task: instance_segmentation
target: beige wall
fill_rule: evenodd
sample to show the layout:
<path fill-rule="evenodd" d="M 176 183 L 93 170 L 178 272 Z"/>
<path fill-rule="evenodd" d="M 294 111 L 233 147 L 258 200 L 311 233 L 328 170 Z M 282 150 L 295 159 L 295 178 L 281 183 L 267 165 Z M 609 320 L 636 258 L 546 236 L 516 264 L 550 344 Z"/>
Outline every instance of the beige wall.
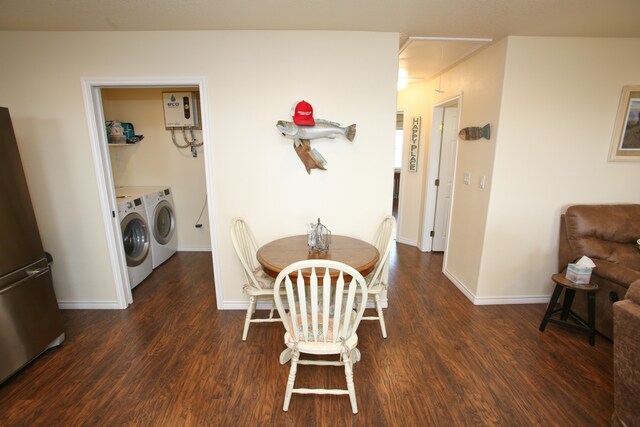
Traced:
<path fill-rule="evenodd" d="M 607 162 L 616 113 L 623 85 L 640 83 L 640 57 L 634 53 L 640 50 L 640 39 L 555 38 L 509 37 L 499 132 L 496 144 L 496 156 L 484 247 L 477 294 L 480 298 L 531 297 L 551 294 L 550 275 L 557 271 L 557 259 L 559 216 L 563 207 L 577 203 L 638 203 L 640 199 L 640 163 Z"/>
<path fill-rule="evenodd" d="M 442 75 L 442 84 L 445 94 L 437 96 L 433 90 L 437 81 L 411 85 L 398 96 L 398 105 L 430 120 L 432 106 L 460 91 L 464 92 L 460 127 L 492 124 L 491 141 L 459 142 L 459 148 L 451 233 L 445 270 L 476 304 L 538 302 L 546 301 L 551 291 L 549 276 L 557 270 L 557 258 L 559 215 L 563 208 L 574 203 L 638 203 L 640 199 L 640 164 L 606 162 L 622 85 L 637 84 L 640 59 L 628 53 L 638 51 L 640 39 L 553 38 L 511 37 L 492 45 Z M 416 199 L 404 205 L 401 233 L 407 239 L 418 239 L 421 232 L 422 206 Z M 424 193 L 422 176 L 404 187 L 402 196 L 406 200 Z M 462 175 L 467 170 L 471 175 L 471 186 L 462 185 Z M 478 188 L 478 175 L 487 175 L 485 190 Z M 428 140 L 421 148 L 421 157 L 427 154 Z M 422 157 L 421 164 L 426 166 L 428 159 Z M 422 134 L 429 137 L 429 128 Z"/>
<path fill-rule="evenodd" d="M 439 84 L 438 79 L 424 83 L 412 83 L 398 96 L 398 107 L 405 107 L 414 115 L 423 115 L 423 136 L 427 141 L 421 145 L 421 174 L 403 174 L 409 177 L 405 182 L 401 196 L 402 207 L 401 232 L 406 239 L 419 241 L 422 230 L 424 186 L 427 169 L 433 107 L 461 93 L 460 127 L 482 126 L 488 123 L 492 126 L 491 140 L 482 139 L 478 141 L 459 141 L 458 146 L 457 166 L 454 183 L 454 202 L 452 208 L 451 229 L 445 269 L 452 279 L 472 293 L 476 292 L 479 271 L 483 248 L 484 233 L 492 181 L 492 173 L 507 44 L 505 39 L 483 50 L 469 59 L 444 73 L 441 82 L 443 93 L 439 94 L 434 90 Z M 461 184 L 464 171 L 471 173 L 471 182 L 469 186 Z M 478 178 L 481 174 L 487 176 L 484 190 L 478 187 Z M 405 149 L 409 142 L 405 138 Z"/>
<path fill-rule="evenodd" d="M 391 210 L 395 119 L 398 35 L 389 33 L 325 32 L 221 32 L 3 32 L 0 55 L 7 59 L 0 70 L 0 103 L 11 111 L 45 248 L 55 256 L 54 281 L 59 301 L 109 303 L 116 299 L 100 206 L 81 86 L 81 77 L 122 77 L 205 76 L 208 92 L 203 96 L 207 102 L 211 169 L 212 200 L 214 245 L 219 263 L 215 267 L 225 307 L 240 307 L 246 300 L 241 291 L 242 274 L 229 238 L 228 224 L 235 215 L 246 217 L 261 243 L 286 235 L 305 233 L 305 223 L 319 216 L 334 233 L 369 239 L 382 217 Z M 277 119 L 287 119 L 293 102 L 302 98 L 312 103 L 317 117 L 359 126 L 353 144 L 341 138 L 312 143 L 328 161 L 328 171 L 307 174 L 288 141 L 274 128 Z"/>
<path fill-rule="evenodd" d="M 201 220 L 202 227 L 196 229 L 195 225 L 205 202 L 206 186 L 203 147 L 198 147 L 198 157 L 194 158 L 190 149 L 178 149 L 173 144 L 170 131 L 165 130 L 162 92 L 172 90 L 157 88 L 102 89 L 102 96 L 105 119 L 132 123 L 136 133 L 144 135 L 144 139 L 140 143 L 133 145 L 109 147 L 114 182 L 115 186 L 171 186 L 177 221 L 178 250 L 211 250 L 210 231 L 206 209 Z M 182 132 L 176 132 L 176 140 L 181 146 L 185 144 Z M 194 133 L 198 141 L 202 141 L 202 131 L 196 130 Z M 179 88 L 174 90 L 179 92 L 198 90 Z"/>
<path fill-rule="evenodd" d="M 423 213 L 424 195 L 424 186 L 427 170 L 429 147 L 429 134 L 431 127 L 431 123 L 434 98 L 430 84 L 410 84 L 404 89 L 398 92 L 398 110 L 404 110 L 404 137 L 402 163 L 401 184 L 398 211 L 399 211 L 398 224 L 398 242 L 416 246 L 419 246 Z M 411 124 L 414 117 L 422 117 L 418 156 L 418 170 L 414 173 L 409 171 L 409 163 L 411 139 Z"/>
<path fill-rule="evenodd" d="M 503 40 L 494 44 L 443 75 L 443 87 L 454 89 L 463 93 L 460 128 L 490 124 L 492 129 L 491 138 L 474 141 L 459 141 L 450 234 L 445 270 L 456 280 L 472 293 L 477 292 L 477 284 L 481 261 L 484 254 L 483 246 L 490 195 L 493 191 L 493 181 L 494 157 L 500 124 L 501 99 L 507 41 Z M 470 173 L 470 184 L 465 186 L 462 182 L 464 172 Z M 479 188 L 479 178 L 482 174 L 486 177 L 484 189 Z"/>

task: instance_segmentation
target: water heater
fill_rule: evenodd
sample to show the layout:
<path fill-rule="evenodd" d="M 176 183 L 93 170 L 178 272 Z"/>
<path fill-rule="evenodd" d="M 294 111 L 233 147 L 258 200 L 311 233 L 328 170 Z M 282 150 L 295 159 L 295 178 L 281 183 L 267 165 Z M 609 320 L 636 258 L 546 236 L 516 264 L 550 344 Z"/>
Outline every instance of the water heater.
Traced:
<path fill-rule="evenodd" d="M 163 92 L 163 101 L 165 121 L 165 125 L 167 129 L 176 128 L 199 128 L 197 94 L 194 92 Z"/>

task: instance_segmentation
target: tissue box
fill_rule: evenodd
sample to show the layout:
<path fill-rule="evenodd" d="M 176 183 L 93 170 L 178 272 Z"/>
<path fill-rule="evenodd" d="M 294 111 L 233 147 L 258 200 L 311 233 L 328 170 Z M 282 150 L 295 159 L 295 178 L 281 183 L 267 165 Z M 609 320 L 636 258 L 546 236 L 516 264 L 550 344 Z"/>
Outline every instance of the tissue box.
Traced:
<path fill-rule="evenodd" d="M 567 269 L 565 276 L 566 278 L 574 283 L 579 284 L 589 284 L 592 271 L 592 267 L 581 267 L 575 264 L 569 263 Z"/>

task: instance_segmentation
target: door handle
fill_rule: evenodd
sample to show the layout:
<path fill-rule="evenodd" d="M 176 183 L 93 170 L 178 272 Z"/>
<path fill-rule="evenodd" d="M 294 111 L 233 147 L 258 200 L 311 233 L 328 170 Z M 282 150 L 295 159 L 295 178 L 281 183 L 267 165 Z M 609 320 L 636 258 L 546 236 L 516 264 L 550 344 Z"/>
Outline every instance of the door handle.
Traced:
<path fill-rule="evenodd" d="M 48 267 L 43 267 L 33 270 L 31 270 L 27 269 L 26 272 L 30 278 L 31 277 L 36 276 L 41 274 L 47 271 L 48 269 Z"/>
<path fill-rule="evenodd" d="M 19 286 L 23 283 L 34 278 L 44 274 L 49 271 L 49 266 L 32 270 L 25 270 L 27 276 L 21 279 L 16 282 L 12 283 L 5 287 L 0 289 L 0 294 L 5 293 Z"/>

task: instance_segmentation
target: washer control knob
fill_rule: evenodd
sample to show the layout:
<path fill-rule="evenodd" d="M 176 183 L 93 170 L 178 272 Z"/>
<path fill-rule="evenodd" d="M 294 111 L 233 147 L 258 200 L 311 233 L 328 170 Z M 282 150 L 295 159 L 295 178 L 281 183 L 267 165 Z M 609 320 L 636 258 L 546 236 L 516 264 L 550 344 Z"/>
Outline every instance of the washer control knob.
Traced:
<path fill-rule="evenodd" d="M 132 202 L 127 202 L 126 205 L 127 208 L 130 209 L 134 206 L 133 205 Z"/>

